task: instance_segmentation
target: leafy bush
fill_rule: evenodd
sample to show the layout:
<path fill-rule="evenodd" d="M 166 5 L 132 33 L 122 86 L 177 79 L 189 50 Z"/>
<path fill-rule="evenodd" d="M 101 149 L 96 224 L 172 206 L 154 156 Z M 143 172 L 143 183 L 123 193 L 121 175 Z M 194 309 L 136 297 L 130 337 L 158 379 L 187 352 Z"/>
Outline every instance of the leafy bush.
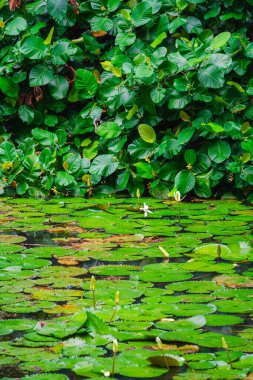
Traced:
<path fill-rule="evenodd" d="M 109 193 L 125 191 L 135 195 L 137 188 L 154 196 L 163 196 L 176 187 L 183 194 L 193 191 L 199 197 L 209 197 L 219 189 L 233 188 L 246 195 L 251 191 L 253 183 L 253 134 L 251 124 L 253 117 L 253 86 L 252 71 L 253 43 L 248 39 L 252 32 L 252 12 L 253 0 L 227 0 L 223 2 L 212 0 L 147 0 L 143 1 L 97 0 L 81 1 L 69 0 L 0 0 L 0 94 L 1 142 L 0 147 L 1 189 L 29 195 L 56 193 L 83 195 L 88 192 Z"/>

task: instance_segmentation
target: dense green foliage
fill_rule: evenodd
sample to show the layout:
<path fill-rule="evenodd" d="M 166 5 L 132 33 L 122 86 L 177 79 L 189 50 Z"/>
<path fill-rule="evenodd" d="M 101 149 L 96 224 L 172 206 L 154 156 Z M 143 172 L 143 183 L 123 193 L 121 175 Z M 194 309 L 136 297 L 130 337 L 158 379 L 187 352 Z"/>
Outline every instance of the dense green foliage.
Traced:
<path fill-rule="evenodd" d="M 43 194 L 58 193 L 82 195 L 88 192 L 109 193 L 124 191 L 135 194 L 137 189 L 155 196 L 163 196 L 176 187 L 183 194 L 193 191 L 199 197 L 209 197 L 218 190 L 233 188 L 246 195 L 250 193 L 253 183 L 253 132 L 250 124 L 253 119 L 253 87 L 252 70 L 253 44 L 249 38 L 252 34 L 252 18 L 253 0 L 227 0 L 223 2 L 212 0 L 147 0 L 143 1 L 97 0 L 80 1 L 54 0 L 23 1 L 17 0 L 0 0 L 0 93 L 1 143 L 0 147 L 1 183 L 2 193 L 7 187 L 20 194 Z"/>

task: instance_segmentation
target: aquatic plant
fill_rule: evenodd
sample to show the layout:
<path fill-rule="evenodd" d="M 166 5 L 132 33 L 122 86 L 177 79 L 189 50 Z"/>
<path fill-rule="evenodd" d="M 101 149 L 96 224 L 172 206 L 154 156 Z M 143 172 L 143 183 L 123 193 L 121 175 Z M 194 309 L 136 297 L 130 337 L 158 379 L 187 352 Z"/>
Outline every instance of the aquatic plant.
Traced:
<path fill-rule="evenodd" d="M 179 191 L 176 191 L 174 195 L 174 197 L 176 201 L 178 204 L 178 223 L 180 223 L 181 217 L 181 195 Z"/>
<path fill-rule="evenodd" d="M 149 208 L 149 207 L 145 202 L 142 208 L 139 209 L 144 212 L 144 217 L 147 217 L 149 213 L 153 213 L 152 212 Z"/>
<path fill-rule="evenodd" d="M 95 277 L 93 276 L 91 276 L 90 284 L 90 288 L 92 292 L 92 301 L 93 307 L 95 310 L 96 306 L 95 290 Z"/>

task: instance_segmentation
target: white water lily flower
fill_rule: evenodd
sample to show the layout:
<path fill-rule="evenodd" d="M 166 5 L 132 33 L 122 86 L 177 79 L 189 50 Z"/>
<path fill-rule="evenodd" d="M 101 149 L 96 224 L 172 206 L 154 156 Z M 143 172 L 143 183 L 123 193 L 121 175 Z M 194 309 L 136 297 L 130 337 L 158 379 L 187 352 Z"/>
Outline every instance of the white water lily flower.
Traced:
<path fill-rule="evenodd" d="M 144 217 L 147 217 L 148 215 L 148 213 L 152 213 L 153 212 L 149 210 L 149 207 L 145 202 L 143 208 L 140 208 L 140 211 L 141 209 L 144 213 Z"/>
<path fill-rule="evenodd" d="M 241 249 L 250 249 L 251 248 L 250 244 L 246 241 L 240 241 L 239 244 Z"/>

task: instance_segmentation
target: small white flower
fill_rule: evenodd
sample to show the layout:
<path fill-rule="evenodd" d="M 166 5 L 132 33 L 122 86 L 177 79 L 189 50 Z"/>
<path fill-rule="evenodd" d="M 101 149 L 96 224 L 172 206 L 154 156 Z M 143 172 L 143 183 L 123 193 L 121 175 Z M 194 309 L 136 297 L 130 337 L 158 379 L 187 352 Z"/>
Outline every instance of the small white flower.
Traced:
<path fill-rule="evenodd" d="M 181 193 L 178 191 L 177 190 L 174 194 L 174 197 L 177 202 L 180 202 L 181 200 Z"/>
<path fill-rule="evenodd" d="M 144 212 L 144 217 L 147 217 L 148 215 L 148 213 L 152 213 L 153 212 L 149 210 L 149 207 L 145 202 L 143 208 L 140 208 L 140 210 Z"/>

